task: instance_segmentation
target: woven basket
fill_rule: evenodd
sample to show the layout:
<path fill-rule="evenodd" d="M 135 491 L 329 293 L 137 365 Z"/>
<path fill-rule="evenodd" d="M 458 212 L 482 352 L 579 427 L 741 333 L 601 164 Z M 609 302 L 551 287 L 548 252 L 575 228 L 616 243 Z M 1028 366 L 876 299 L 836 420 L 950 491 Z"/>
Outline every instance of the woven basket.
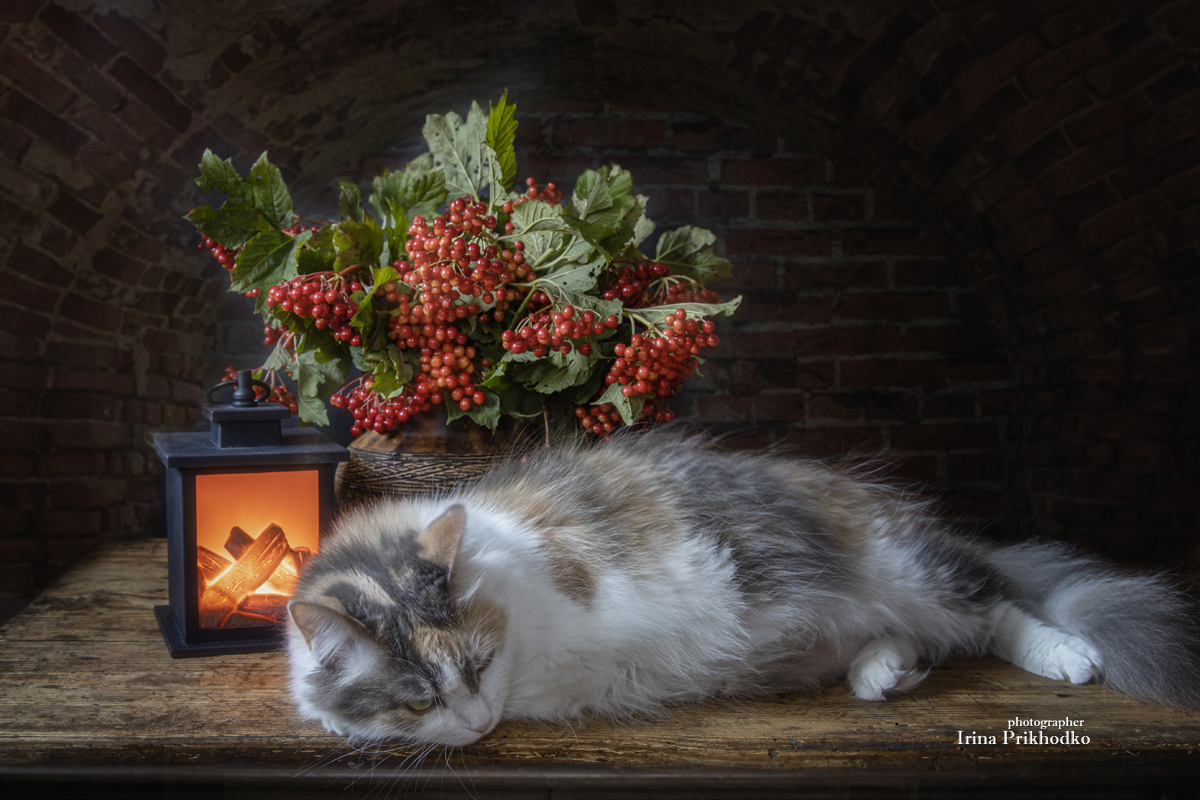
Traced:
<path fill-rule="evenodd" d="M 386 434 L 369 431 L 357 437 L 348 447 L 350 459 L 338 466 L 335 483 L 339 505 L 342 510 L 383 497 L 394 497 L 443 491 L 476 480 L 505 455 L 508 430 L 503 424 L 495 434 L 466 420 L 452 424 L 447 423 L 444 409 L 435 409 Z"/>

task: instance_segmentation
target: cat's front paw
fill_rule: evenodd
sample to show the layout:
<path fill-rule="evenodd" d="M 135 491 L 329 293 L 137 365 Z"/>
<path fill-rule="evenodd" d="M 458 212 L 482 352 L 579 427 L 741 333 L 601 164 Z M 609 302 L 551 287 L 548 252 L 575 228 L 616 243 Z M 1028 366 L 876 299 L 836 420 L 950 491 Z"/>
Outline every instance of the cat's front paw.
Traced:
<path fill-rule="evenodd" d="M 860 699 L 872 701 L 883 701 L 887 691 L 907 691 L 919 684 L 928 672 L 917 669 L 918 655 L 912 644 L 904 640 L 895 638 L 886 638 L 873 641 L 864 646 L 852 662 L 847 677 L 852 694 Z"/>
<path fill-rule="evenodd" d="M 1035 636 L 1026 653 L 1024 667 L 1030 671 L 1048 678 L 1065 681 L 1075 684 L 1085 684 L 1101 678 L 1102 659 L 1098 651 L 1082 638 L 1049 627 L 1041 636 Z"/>

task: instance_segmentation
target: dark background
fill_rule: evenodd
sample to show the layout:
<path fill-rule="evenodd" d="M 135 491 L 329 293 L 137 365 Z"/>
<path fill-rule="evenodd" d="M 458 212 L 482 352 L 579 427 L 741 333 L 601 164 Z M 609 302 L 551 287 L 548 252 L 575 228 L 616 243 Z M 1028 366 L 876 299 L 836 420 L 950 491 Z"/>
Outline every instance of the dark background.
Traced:
<path fill-rule="evenodd" d="M 519 172 L 569 188 L 581 170 L 615 161 L 630 170 L 660 228 L 694 223 L 712 229 L 736 273 L 719 291 L 746 298 L 702 373 L 675 406 L 682 416 L 756 446 L 885 458 L 893 474 L 941 497 L 949 514 L 992 538 L 1063 538 L 1129 563 L 1192 569 L 1197 542 L 1198 437 L 1197 322 L 1200 171 L 1200 2 L 1143 0 L 694 2 L 322 2 L 3 0 L 0 17 L 0 594 L 11 609 L 104 539 L 155 534 L 158 470 L 148 434 L 195 423 L 201 392 L 228 364 L 255 365 L 262 332 L 181 215 L 203 201 L 192 181 L 206 146 L 246 170 L 264 149 L 282 167 L 301 209 L 323 213 L 337 179 L 363 179 L 421 153 L 423 117 L 497 99 L 506 87 L 519 110 Z"/>

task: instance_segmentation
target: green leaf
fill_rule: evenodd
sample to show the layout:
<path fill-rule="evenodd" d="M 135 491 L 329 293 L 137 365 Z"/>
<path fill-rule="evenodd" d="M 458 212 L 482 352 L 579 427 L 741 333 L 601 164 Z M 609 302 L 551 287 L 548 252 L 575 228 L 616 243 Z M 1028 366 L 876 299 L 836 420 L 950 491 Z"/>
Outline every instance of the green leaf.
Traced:
<path fill-rule="evenodd" d="M 362 195 L 360 186 L 348 181 L 340 181 L 339 186 L 339 219 L 362 222 L 364 214 L 362 207 Z"/>
<path fill-rule="evenodd" d="M 269 288 L 295 276 L 297 272 L 297 247 L 311 236 L 311 232 L 306 231 L 294 236 L 275 230 L 263 231 L 246 243 L 238 256 L 232 275 L 233 281 L 231 285 L 234 291 L 243 292 L 260 289 L 260 295 L 265 296 Z"/>
<path fill-rule="evenodd" d="M 633 236 L 631 242 L 635 246 L 641 244 L 655 229 L 655 224 L 645 213 L 645 208 L 649 198 L 644 195 L 637 195 L 635 199 L 637 203 L 637 212 L 635 220 L 629 219 L 635 215 L 632 211 L 625 221 L 633 225 Z"/>
<path fill-rule="evenodd" d="M 676 310 L 681 309 L 685 310 L 689 318 L 696 319 L 721 315 L 733 315 L 743 298 L 739 296 L 729 301 L 717 304 L 697 303 L 680 303 L 646 307 L 636 309 L 632 313 L 644 320 L 658 326 L 668 315 L 674 314 Z"/>
<path fill-rule="evenodd" d="M 487 118 L 477 102 L 473 102 L 466 121 L 453 112 L 443 115 L 428 115 L 423 131 L 435 164 L 445 177 L 446 187 L 451 196 L 483 197 L 485 187 L 501 184 L 501 170 L 495 151 L 487 144 Z"/>
<path fill-rule="evenodd" d="M 729 261 L 713 254 L 709 248 L 716 240 L 716 236 L 709 231 L 691 226 L 687 226 L 663 233 L 658 242 L 655 260 L 671 266 L 673 274 L 692 278 L 703 284 L 730 277 L 733 267 Z"/>
<path fill-rule="evenodd" d="M 369 266 L 377 263 L 384 246 L 384 234 L 378 222 L 372 217 L 367 216 L 361 221 L 346 220 L 334 225 L 333 245 L 337 254 L 337 261 L 341 269 L 357 264 Z"/>
<path fill-rule="evenodd" d="M 431 216 L 447 198 L 444 174 L 435 167 L 431 154 L 426 153 L 408 164 L 404 170 L 393 172 L 385 171 L 373 180 L 369 201 L 386 228 L 398 228 L 401 234 L 405 233 L 410 219 L 418 215 Z"/>
<path fill-rule="evenodd" d="M 287 370 L 291 368 L 294 360 L 292 351 L 285 346 L 281 338 L 276 344 L 271 354 L 263 365 L 263 369 L 276 371 L 283 370 Z"/>
<path fill-rule="evenodd" d="M 590 403 L 596 405 L 602 405 L 606 403 L 612 403 L 617 409 L 621 416 L 623 422 L 627 425 L 633 425 L 639 418 L 645 402 L 649 395 L 636 395 L 632 397 L 625 397 L 621 391 L 622 387 L 620 383 L 613 383 L 608 386 L 607 390 Z"/>
<path fill-rule="evenodd" d="M 557 232 L 570 233 L 571 229 L 564 220 L 562 209 L 540 200 L 528 200 L 517 205 L 514 209 L 510 219 L 514 226 L 514 236 L 519 237 L 529 233 L 544 232 Z"/>
<path fill-rule="evenodd" d="M 324 400 L 318 397 L 313 397 L 302 395 L 297 395 L 297 410 L 300 421 L 305 424 L 313 425 L 329 426 L 329 419 Z"/>
<path fill-rule="evenodd" d="M 251 200 L 251 191 L 248 183 L 233 166 L 230 160 L 223 160 L 218 157 L 210 150 L 206 148 L 200 163 L 200 176 L 196 182 L 200 189 L 205 192 L 222 192 L 232 199 Z"/>
<path fill-rule="evenodd" d="M 329 357 L 319 349 L 302 349 L 303 343 L 297 346 L 295 361 L 292 368 L 292 375 L 297 385 L 298 408 L 302 422 L 310 424 L 329 424 L 323 401 L 325 397 L 344 382 L 345 370 L 341 358 Z"/>
<path fill-rule="evenodd" d="M 492 392 L 484 391 L 486 399 L 484 405 L 472 405 L 470 409 L 464 412 L 456 403 L 451 402 L 447 403 L 447 421 L 452 422 L 463 417 L 468 417 L 475 423 L 494 431 L 497 426 L 502 415 L 500 398 Z"/>
<path fill-rule="evenodd" d="M 517 160 L 513 142 L 517 133 L 516 108 L 508 99 L 506 90 L 499 101 L 491 106 L 487 120 L 486 141 L 495 153 L 500 169 L 499 183 L 506 190 L 512 190 L 517 172 Z"/>
<path fill-rule="evenodd" d="M 290 226 L 292 220 L 294 208 L 290 195 L 278 169 L 267 160 L 265 151 L 251 169 L 247 180 L 250 191 L 250 202 L 276 229 Z"/>
<path fill-rule="evenodd" d="M 203 235 L 230 248 L 240 247 L 259 233 L 273 229 L 271 225 L 254 209 L 248 205 L 234 201 L 228 201 L 218 210 L 209 205 L 200 206 L 192 210 L 186 217 L 197 229 Z"/>

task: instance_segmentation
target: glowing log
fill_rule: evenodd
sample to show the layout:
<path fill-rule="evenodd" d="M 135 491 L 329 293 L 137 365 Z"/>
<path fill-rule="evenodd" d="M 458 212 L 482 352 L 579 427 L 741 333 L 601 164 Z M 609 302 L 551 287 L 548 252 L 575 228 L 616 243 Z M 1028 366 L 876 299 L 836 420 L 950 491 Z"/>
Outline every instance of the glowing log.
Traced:
<path fill-rule="evenodd" d="M 200 599 L 199 607 L 201 628 L 221 627 L 246 597 L 252 594 L 270 578 L 291 551 L 283 531 L 279 526 L 272 524 L 265 530 L 230 568 L 210 584 Z"/>

